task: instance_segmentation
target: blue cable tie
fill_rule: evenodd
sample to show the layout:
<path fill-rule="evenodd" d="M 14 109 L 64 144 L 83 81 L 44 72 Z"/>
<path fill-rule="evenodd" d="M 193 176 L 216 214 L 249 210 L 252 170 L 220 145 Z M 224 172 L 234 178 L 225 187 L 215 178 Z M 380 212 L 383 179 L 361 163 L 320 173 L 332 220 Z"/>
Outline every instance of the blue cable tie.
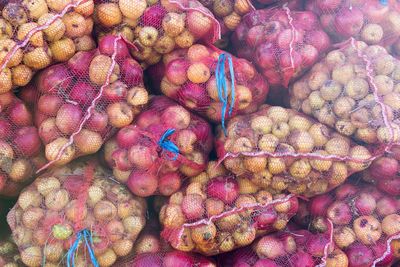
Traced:
<path fill-rule="evenodd" d="M 380 0 L 380 2 L 381 4 L 386 6 L 387 4 L 388 6 L 388 1 L 386 0 Z"/>
<path fill-rule="evenodd" d="M 225 125 L 225 121 L 226 111 L 228 103 L 228 87 L 226 82 L 225 69 L 225 61 L 228 57 L 229 68 L 231 81 L 231 101 L 228 114 L 231 117 L 235 100 L 235 79 L 233 65 L 232 57 L 228 54 L 223 53 L 219 55 L 219 56 L 215 72 L 219 100 L 223 104 L 221 112 L 221 123 L 225 136 L 227 135 Z"/>
<path fill-rule="evenodd" d="M 174 154 L 174 158 L 170 158 L 175 161 L 177 159 L 180 152 L 178 147 L 171 141 L 168 139 L 175 131 L 175 129 L 168 129 L 162 136 L 158 142 L 158 144 L 162 149 L 170 152 Z"/>
<path fill-rule="evenodd" d="M 73 244 L 70 248 L 67 253 L 67 267 L 75 267 L 75 256 L 77 249 L 78 251 L 79 244 L 83 237 L 87 248 L 90 255 L 91 261 L 94 267 L 99 267 L 99 265 L 96 258 L 92 246 L 93 248 L 93 240 L 91 234 L 90 234 L 88 229 L 84 229 L 84 230 L 78 232 L 76 236 L 76 239 Z"/>

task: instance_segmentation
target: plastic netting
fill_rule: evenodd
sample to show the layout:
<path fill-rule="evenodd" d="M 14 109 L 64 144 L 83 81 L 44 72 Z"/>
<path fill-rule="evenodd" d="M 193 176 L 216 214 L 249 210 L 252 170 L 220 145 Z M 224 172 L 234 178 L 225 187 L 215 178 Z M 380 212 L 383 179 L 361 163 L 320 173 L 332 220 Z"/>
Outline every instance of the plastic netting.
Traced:
<path fill-rule="evenodd" d="M 200 44 L 196 44 L 187 49 L 176 50 L 169 54 L 163 56 L 163 62 L 150 69 L 155 88 L 159 88 L 163 94 L 177 101 L 187 108 L 196 112 L 214 122 L 220 122 L 230 118 L 238 114 L 243 114 L 254 112 L 266 99 L 269 89 L 268 83 L 264 79 L 256 70 L 252 64 L 245 59 L 237 58 L 212 46 L 205 46 Z"/>
<path fill-rule="evenodd" d="M 338 249 L 331 250 L 329 234 L 314 234 L 305 230 L 298 230 L 290 231 L 288 230 L 277 233 L 266 235 L 255 241 L 251 246 L 239 249 L 233 252 L 222 255 L 218 257 L 218 266 L 225 267 L 231 266 L 234 267 L 313 267 L 317 266 L 336 267 L 347 267 L 347 259 L 345 254 Z M 329 250 L 329 257 L 323 257 Z"/>
<path fill-rule="evenodd" d="M 210 126 L 205 120 L 191 113 L 175 102 L 163 96 L 153 96 L 147 109 L 141 113 L 133 124 L 123 128 L 105 145 L 104 154 L 106 162 L 113 168 L 114 175 L 120 182 L 125 183 L 134 194 L 144 197 L 150 196 L 157 193 L 168 196 L 177 191 L 180 187 L 184 178 L 198 175 L 206 168 L 209 154 L 212 148 L 213 137 Z"/>
<path fill-rule="evenodd" d="M 166 240 L 176 249 L 188 252 L 196 252 L 206 255 L 214 255 L 230 251 L 237 248 L 249 245 L 261 234 L 281 230 L 285 228 L 290 218 L 297 212 L 298 204 L 297 198 L 293 195 L 273 194 L 266 190 L 249 185 L 247 180 L 238 178 L 231 174 L 221 165 L 217 166 L 217 162 L 210 162 L 206 171 L 191 179 L 181 190 L 173 194 L 159 212 L 160 222 L 163 226 L 162 237 Z"/>
<path fill-rule="evenodd" d="M 0 185 L 0 195 L 4 196 L 13 197 L 17 196 L 22 188 L 30 182 L 36 170 L 45 163 L 43 152 L 43 147 L 39 138 L 38 131 L 33 122 L 33 116 L 31 112 L 23 102 L 17 98 L 10 92 L 0 95 Z"/>
<path fill-rule="evenodd" d="M 191 46 L 196 42 L 200 40 L 210 43 L 214 42 L 220 38 L 221 32 L 219 23 L 210 11 L 195 0 L 181 0 L 177 1 L 173 0 L 154 0 L 150 1 L 140 0 L 122 0 L 112 1 L 102 0 L 95 3 L 95 17 L 97 33 L 101 36 L 105 33 L 120 33 L 135 46 L 131 50 L 133 56 L 142 63 L 144 67 L 155 64 L 160 60 L 162 55 L 170 52 L 177 48 L 187 48 Z"/>
<path fill-rule="evenodd" d="M 308 74 L 293 84 L 290 89 L 291 95 L 290 103 L 293 108 L 312 116 L 322 123 L 334 128 L 343 135 L 350 136 L 359 141 L 369 144 L 385 144 L 385 149 L 389 150 L 391 146 L 399 140 L 399 112 L 400 95 L 398 91 L 400 78 L 399 74 L 400 62 L 390 55 L 383 47 L 376 45 L 369 46 L 365 43 L 351 38 L 339 49 L 329 52 L 326 57 L 313 67 Z"/>
<path fill-rule="evenodd" d="M 287 191 L 307 197 L 324 193 L 341 184 L 353 173 L 366 169 L 374 158 L 375 152 L 370 151 L 364 146 L 358 145 L 346 137 L 304 115 L 293 110 L 275 106 L 268 106 L 264 105 L 255 113 L 248 115 L 238 116 L 230 120 L 227 127 L 227 137 L 220 129 L 216 143 L 216 149 L 219 160 L 223 162 L 226 168 L 241 177 L 248 179 L 252 183 L 262 188 L 269 189 L 275 192 L 283 192 Z"/>
<path fill-rule="evenodd" d="M 397 196 L 391 196 L 371 185 L 360 182 L 353 182 L 342 185 L 329 194 L 318 196 L 312 199 L 307 203 L 301 203 L 297 220 L 314 231 L 323 233 L 332 232 L 332 243 L 340 249 L 347 255 L 348 261 L 348 266 L 390 266 L 395 259 L 400 257 L 399 249 L 400 247 L 400 204 Z M 328 230 L 333 226 L 333 231 Z"/>
<path fill-rule="evenodd" d="M 318 18 L 315 14 L 309 11 L 292 11 L 287 4 L 280 8 L 273 8 L 257 10 L 247 14 L 237 28 L 233 37 L 233 44 L 237 51 L 237 55 L 254 62 L 271 85 L 287 87 L 290 82 L 299 77 L 315 63 L 324 53 L 330 46 L 330 38 L 322 29 L 319 23 Z"/>
<path fill-rule="evenodd" d="M 121 36 L 104 36 L 100 41 L 98 50 L 79 52 L 71 58 L 68 62 L 50 67 L 39 74 L 36 81 L 37 90 L 39 95 L 35 105 L 35 122 L 38 127 L 40 137 L 45 145 L 45 152 L 48 162 L 44 167 L 55 165 L 64 165 L 79 156 L 93 154 L 99 151 L 104 142 L 119 128 L 129 125 L 148 102 L 149 98 L 148 93 L 143 84 L 143 72 L 140 65 L 129 56 L 128 46 Z"/>
<path fill-rule="evenodd" d="M 92 15 L 94 8 L 94 4 L 93 0 L 17 0 L 15 1 L 7 1 L 4 6 L 0 6 L 1 11 L 0 18 L 0 94 L 9 91 L 18 86 L 23 86 L 29 83 L 35 71 L 42 69 L 55 62 L 64 62 L 71 58 L 78 51 L 87 51 L 95 48 L 95 43 L 91 35 L 93 27 L 93 22 Z"/>
<path fill-rule="evenodd" d="M 393 44 L 400 36 L 400 7 L 398 2 L 394 0 L 363 0 L 327 1 L 311 0 L 305 2 L 306 9 L 315 12 L 318 16 L 323 28 L 332 38 L 333 42 L 339 42 L 351 37 L 361 40 L 370 45 L 378 44 L 387 45 Z"/>
<path fill-rule="evenodd" d="M 60 168 L 51 170 L 39 177 L 21 193 L 16 204 L 7 216 L 7 220 L 12 230 L 12 236 L 20 251 L 22 262 L 28 266 L 91 266 L 112 266 L 118 257 L 127 256 L 131 251 L 135 241 L 145 224 L 146 203 L 144 199 L 132 196 L 130 192 L 123 186 L 114 182 L 110 173 L 98 165 L 94 160 L 74 162 Z"/>

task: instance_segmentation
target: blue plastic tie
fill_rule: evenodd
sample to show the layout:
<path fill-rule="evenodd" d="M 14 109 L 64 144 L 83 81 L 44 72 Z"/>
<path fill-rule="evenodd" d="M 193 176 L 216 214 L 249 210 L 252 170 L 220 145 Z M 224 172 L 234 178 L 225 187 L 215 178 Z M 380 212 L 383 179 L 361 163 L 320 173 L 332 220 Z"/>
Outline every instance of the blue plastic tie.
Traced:
<path fill-rule="evenodd" d="M 387 4 L 388 6 L 388 1 L 386 0 L 380 0 L 380 2 L 381 4 L 386 6 Z"/>
<path fill-rule="evenodd" d="M 174 154 L 174 157 L 171 159 L 175 161 L 177 159 L 180 152 L 178 147 L 171 141 L 168 139 L 175 131 L 175 129 L 168 129 L 162 136 L 158 142 L 158 144 L 162 149 L 170 152 Z"/>
<path fill-rule="evenodd" d="M 228 54 L 223 53 L 219 55 L 218 61 L 215 72 L 218 94 L 221 103 L 223 104 L 221 114 L 222 115 L 221 122 L 222 128 L 226 137 L 227 134 L 225 124 L 225 119 L 226 111 L 228 103 L 228 87 L 226 82 L 225 69 L 225 61 L 228 57 L 229 68 L 231 81 L 231 101 L 228 115 L 231 116 L 233 110 L 235 99 L 235 81 L 232 57 Z"/>
<path fill-rule="evenodd" d="M 93 249 L 92 250 L 93 245 L 93 241 L 92 236 L 87 228 L 83 230 L 78 232 L 75 241 L 68 251 L 67 254 L 67 267 L 74 267 L 75 265 L 75 255 L 77 250 L 79 246 L 79 244 L 82 239 L 83 238 L 87 248 L 90 255 L 91 261 L 94 267 L 99 267 L 99 265 L 95 256 Z"/>

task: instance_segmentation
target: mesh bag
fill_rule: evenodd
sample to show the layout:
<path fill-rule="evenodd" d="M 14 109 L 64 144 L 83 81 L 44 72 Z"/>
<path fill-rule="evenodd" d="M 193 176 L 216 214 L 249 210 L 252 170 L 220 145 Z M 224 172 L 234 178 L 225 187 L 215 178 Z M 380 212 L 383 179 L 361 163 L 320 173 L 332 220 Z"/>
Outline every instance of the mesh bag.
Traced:
<path fill-rule="evenodd" d="M 160 1 L 130 0 L 126 0 L 106 1 L 102 0 L 95 4 L 95 16 L 97 31 L 100 36 L 107 32 L 116 33 L 120 33 L 135 46 L 131 50 L 133 57 L 140 61 L 144 67 L 154 64 L 161 60 L 161 55 L 171 52 L 176 48 L 188 48 L 196 42 L 200 40 L 212 43 L 220 38 L 220 27 L 219 23 L 208 9 L 204 7 L 196 0 L 164 0 Z"/>
<path fill-rule="evenodd" d="M 43 147 L 39 137 L 37 128 L 33 126 L 33 121 L 32 114 L 25 104 L 17 98 L 10 92 L 0 95 L 0 185 L 0 196 L 15 197 L 24 186 L 29 183 L 35 172 L 44 162 L 43 151 Z"/>
<path fill-rule="evenodd" d="M 171 53 L 164 56 L 163 62 L 151 69 L 152 77 L 154 81 L 154 87 L 159 88 L 163 94 L 177 101 L 187 108 L 196 112 L 214 122 L 222 122 L 224 126 L 224 120 L 239 114 L 249 113 L 255 111 L 265 100 L 267 96 L 269 88 L 267 83 L 260 74 L 258 74 L 253 65 L 246 60 L 234 57 L 212 46 L 207 46 L 196 44 L 187 49 L 176 50 Z"/>
<path fill-rule="evenodd" d="M 128 47 L 120 36 L 106 36 L 99 42 L 99 49 L 77 53 L 68 62 L 50 67 L 39 74 L 36 84 L 39 95 L 36 102 L 35 120 L 39 130 L 39 134 L 45 146 L 45 152 L 48 163 L 44 167 L 52 165 L 64 165 L 77 157 L 96 153 L 101 147 L 104 141 L 119 128 L 129 125 L 137 115 L 148 102 L 148 94 L 143 84 L 143 73 L 139 64 L 129 56 Z"/>
<path fill-rule="evenodd" d="M 307 203 L 300 203 L 307 208 L 299 208 L 299 216 L 304 219 L 299 219 L 305 224 L 310 220 L 310 228 L 318 232 L 331 232 L 332 243 L 347 254 L 349 266 L 390 266 L 391 262 L 396 258 L 400 258 L 400 214 L 399 216 L 400 208 L 398 197 L 391 196 L 379 190 L 374 186 L 361 183 L 345 183 L 329 194 L 318 196 L 312 199 Z M 333 231 L 328 230 L 333 227 Z M 347 266 L 342 264 L 337 266 Z"/>
<path fill-rule="evenodd" d="M 312 0 L 305 3 L 306 9 L 314 12 L 318 15 L 323 28 L 332 38 L 333 42 L 339 42 L 351 37 L 361 40 L 370 45 L 380 44 L 385 45 L 389 45 L 396 41 L 400 36 L 400 28 L 399 24 L 400 18 L 400 11 L 398 1 L 390 0 L 360 0 L 352 1 L 348 0 L 344 1 L 326 1 Z"/>
<path fill-rule="evenodd" d="M 344 182 L 350 174 L 367 168 L 372 160 L 371 154 L 367 148 L 356 144 L 348 138 L 296 111 L 276 106 L 263 106 L 256 112 L 249 115 L 238 116 L 229 121 L 227 128 L 227 137 L 219 130 L 216 145 L 218 158 L 223 161 L 226 168 L 241 177 L 247 178 L 253 183 L 263 188 L 268 188 L 274 192 L 282 192 L 286 191 L 308 197 L 326 192 Z"/>
<path fill-rule="evenodd" d="M 369 168 L 363 172 L 361 176 L 364 181 L 375 184 L 379 189 L 387 194 L 394 196 L 400 196 L 400 173 L 399 169 L 400 153 L 400 145 L 393 145 L 388 153 L 387 152 L 382 156 L 374 160 Z"/>
<path fill-rule="evenodd" d="M 192 251 L 207 255 L 214 255 L 226 252 L 251 244 L 258 235 L 284 229 L 288 221 L 297 212 L 298 202 L 296 197 L 292 195 L 273 194 L 264 189 L 260 189 L 249 184 L 246 179 L 237 178 L 226 170 L 222 165 L 218 166 L 216 162 L 210 162 L 206 171 L 190 179 L 187 185 L 170 197 L 168 203 L 163 206 L 159 214 L 160 221 L 164 228 L 161 234 L 174 248 L 183 251 Z"/>
<path fill-rule="evenodd" d="M 7 219 L 12 231 L 12 235 L 21 253 L 22 262 L 28 266 L 108 266 L 112 266 L 118 257 L 126 256 L 131 252 L 134 243 L 145 223 L 146 202 L 140 198 L 132 196 L 126 188 L 112 181 L 108 172 L 93 161 L 79 161 L 56 169 L 52 169 L 39 177 L 20 194 L 17 203 L 9 213 Z"/>
<path fill-rule="evenodd" d="M 181 180 L 185 177 L 191 177 L 197 175 L 205 169 L 212 146 L 213 137 L 210 125 L 205 121 L 171 100 L 163 96 L 154 96 L 150 101 L 148 109 L 138 116 L 135 123 L 119 130 L 115 137 L 106 144 L 104 150 L 105 160 L 113 170 L 114 175 L 120 182 L 125 183 L 135 195 L 146 197 L 157 193 L 168 196 L 177 191 L 181 185 Z"/>
<path fill-rule="evenodd" d="M 352 38 L 342 48 L 329 52 L 326 57 L 313 67 L 309 73 L 290 87 L 291 96 L 290 101 L 292 108 L 312 116 L 322 123 L 334 128 L 341 134 L 352 137 L 356 140 L 369 144 L 386 144 L 387 151 L 399 138 L 398 112 L 400 100 L 399 85 L 400 77 L 397 76 L 400 70 L 400 62 L 387 53 L 383 47 L 375 45 L 369 46 Z"/>
<path fill-rule="evenodd" d="M 91 36 L 93 25 L 92 12 L 93 14 L 94 4 L 93 0 L 17 0 L 13 1 L 9 1 L 0 7 L 1 12 L 0 19 L 0 94 L 9 91 L 14 88 L 28 84 L 32 77 L 34 72 L 44 68 L 55 62 L 64 62 L 71 58 L 78 51 L 85 51 L 93 49 L 95 45 L 94 41 Z"/>
<path fill-rule="evenodd" d="M 321 28 L 317 17 L 314 13 L 307 11 L 292 11 L 286 4 L 281 8 L 274 8 L 257 10 L 247 14 L 243 19 L 240 25 L 237 27 L 232 41 L 237 50 L 238 56 L 245 58 L 255 63 L 256 65 L 271 85 L 277 86 L 281 85 L 287 87 L 289 83 L 300 76 L 318 60 L 319 56 L 323 54 L 330 46 L 330 40 L 328 36 Z"/>
<path fill-rule="evenodd" d="M 305 230 L 296 230 L 294 231 L 282 231 L 277 233 L 266 235 L 258 239 L 250 246 L 242 248 L 230 253 L 224 254 L 218 257 L 218 266 L 225 267 L 231 266 L 234 267 L 312 267 L 316 266 L 337 267 L 347 267 L 346 263 L 347 261 L 346 255 L 339 249 L 331 250 L 329 234 L 314 234 Z M 325 253 L 329 253 L 329 257 L 324 257 Z"/>

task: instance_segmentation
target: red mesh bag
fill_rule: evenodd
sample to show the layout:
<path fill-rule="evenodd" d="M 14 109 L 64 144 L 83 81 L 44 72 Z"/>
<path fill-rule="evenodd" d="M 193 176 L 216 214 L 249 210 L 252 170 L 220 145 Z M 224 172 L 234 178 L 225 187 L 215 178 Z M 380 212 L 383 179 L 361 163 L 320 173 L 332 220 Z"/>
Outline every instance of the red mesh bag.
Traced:
<path fill-rule="evenodd" d="M 331 36 L 333 41 L 337 42 L 345 40 L 350 37 L 363 41 L 370 45 L 380 44 L 385 45 L 390 45 L 400 37 L 400 13 L 399 2 L 392 0 L 382 0 L 378 1 L 372 0 L 352 1 L 348 0 L 342 1 L 322 1 L 312 0 L 306 2 L 306 9 L 315 12 L 319 17 L 323 29 Z"/>
<path fill-rule="evenodd" d="M 269 87 L 267 83 L 250 62 L 244 59 L 234 57 L 212 46 L 207 46 L 196 44 L 187 49 L 176 50 L 173 52 L 164 56 L 163 62 L 151 69 L 154 74 L 152 77 L 155 82 L 155 87 L 160 89 L 163 94 L 177 101 L 189 109 L 197 112 L 214 122 L 222 122 L 226 119 L 234 116 L 238 114 L 245 114 L 255 111 L 265 100 L 269 91 Z"/>
<path fill-rule="evenodd" d="M 290 100 L 291 107 L 304 113 L 312 116 L 322 123 L 334 128 L 341 134 L 352 137 L 356 140 L 369 144 L 385 144 L 388 151 L 394 143 L 399 142 L 399 112 L 400 94 L 398 90 L 400 78 L 400 62 L 387 53 L 383 47 L 375 45 L 369 46 L 365 43 L 352 38 L 339 49 L 329 52 L 326 57 L 313 67 L 309 73 L 291 86 L 290 91 L 291 95 Z"/>
<path fill-rule="evenodd" d="M 275 106 L 263 106 L 256 112 L 249 115 L 238 116 L 230 120 L 227 127 L 227 137 L 219 130 L 216 143 L 217 156 L 224 164 L 226 168 L 241 177 L 247 178 L 253 183 L 263 188 L 268 188 L 274 192 L 282 192 L 286 191 L 308 197 L 326 192 L 344 182 L 350 174 L 366 169 L 371 162 L 372 158 L 371 154 L 367 148 L 356 144 L 348 138 L 320 123 L 316 122 L 312 119 L 293 110 Z"/>
<path fill-rule="evenodd" d="M 15 243 L 10 236 L 9 236 L 1 241 L 0 242 L 0 265 L 6 267 L 14 267 L 23 266 L 21 260 L 18 248 Z"/>
<path fill-rule="evenodd" d="M 323 232 L 331 232 L 333 244 L 346 253 L 348 260 L 348 265 L 342 264 L 334 266 L 389 266 L 396 258 L 400 258 L 399 248 L 400 250 L 400 204 L 397 196 L 391 196 L 371 185 L 360 183 L 345 183 L 329 194 L 318 196 L 312 199 L 307 203 L 301 203 L 301 208 L 299 209 L 298 220 L 306 223 L 310 221 L 310 228 L 314 231 Z M 333 231 L 328 230 L 333 227 Z"/>
<path fill-rule="evenodd" d="M 1 12 L 0 17 L 0 94 L 19 86 L 23 86 L 29 83 L 35 71 L 43 69 L 52 63 L 59 62 L 64 62 L 71 58 L 78 51 L 87 51 L 95 48 L 95 43 L 91 35 L 93 27 L 93 19 L 91 18 L 94 8 L 94 4 L 93 0 L 68 0 L 64 1 L 42 0 L 17 0 L 15 1 L 9 1 L 0 7 Z"/>
<path fill-rule="evenodd" d="M 213 43 L 220 38 L 220 25 L 211 12 L 199 2 L 195 0 L 163 0 L 159 1 L 131 0 L 119 0 L 115 1 L 101 0 L 95 5 L 97 31 L 101 37 L 104 33 L 120 33 L 128 40 L 134 44 L 131 50 L 133 56 L 145 66 L 152 65 L 160 61 L 162 55 L 170 52 L 177 48 L 188 48 L 198 41 L 201 40 L 209 43 Z"/>
<path fill-rule="evenodd" d="M 297 212 L 298 204 L 297 198 L 293 195 L 273 194 L 266 189 L 261 189 L 249 184 L 247 180 L 238 178 L 228 172 L 222 165 L 218 166 L 216 162 L 210 162 L 206 171 L 193 178 L 179 191 L 173 194 L 159 212 L 160 222 L 163 226 L 162 237 L 167 240 L 176 250 L 198 252 L 205 255 L 214 255 L 226 252 L 251 244 L 259 235 L 284 229 L 288 221 Z"/>
<path fill-rule="evenodd" d="M 110 173 L 91 160 L 72 163 L 57 169 L 52 169 L 39 177 L 21 193 L 16 204 L 7 216 L 7 220 L 11 228 L 13 238 L 19 249 L 23 263 L 30 267 L 46 265 L 77 266 L 112 266 L 118 258 L 128 255 L 131 251 L 135 241 L 145 224 L 146 201 L 133 195 L 123 186 L 112 181 Z"/>
<path fill-rule="evenodd" d="M 32 114 L 23 102 L 14 96 L 13 93 L 9 92 L 0 95 L 0 185 L 0 195 L 4 196 L 13 197 L 17 196 L 20 190 L 30 182 L 36 170 L 44 163 L 43 148 L 39 137 L 37 128 L 33 124 L 33 119 Z"/>
<path fill-rule="evenodd" d="M 245 58 L 255 63 L 256 65 L 271 85 L 277 86 L 281 85 L 287 87 L 290 82 L 299 77 L 315 63 L 318 59 L 330 46 L 330 39 L 320 26 L 317 16 L 313 13 L 309 11 L 292 11 L 286 4 L 281 8 L 273 8 L 253 11 L 245 16 L 240 24 L 236 29 L 235 34 L 232 41 L 237 50 L 238 56 Z"/>
<path fill-rule="evenodd" d="M 78 53 L 66 63 L 52 66 L 39 74 L 36 84 L 39 95 L 36 104 L 35 120 L 39 130 L 39 134 L 45 146 L 46 157 L 49 162 L 45 167 L 53 164 L 58 165 L 63 165 L 80 156 L 96 153 L 101 147 L 104 141 L 114 133 L 117 128 L 121 128 L 130 124 L 136 116 L 148 102 L 148 94 L 143 84 L 143 73 L 139 64 L 129 56 L 128 47 L 120 36 L 105 36 L 99 44 L 99 49 Z"/>
<path fill-rule="evenodd" d="M 337 267 L 347 267 L 347 256 L 339 249 L 331 250 L 329 235 L 325 234 L 314 234 L 305 230 L 296 230 L 294 231 L 284 231 L 264 236 L 255 241 L 251 246 L 239 249 L 233 252 L 221 255 L 218 259 L 218 265 L 225 267 L 231 266 L 234 267 L 312 267 L 316 266 Z M 323 256 L 329 252 L 329 257 Z"/>
<path fill-rule="evenodd" d="M 119 130 L 115 137 L 106 144 L 104 150 L 105 160 L 113 170 L 114 175 L 120 182 L 125 183 L 134 194 L 145 197 L 158 193 L 168 196 L 178 190 L 184 177 L 191 177 L 199 174 L 206 168 L 209 154 L 212 148 L 213 137 L 210 125 L 204 120 L 188 111 L 178 104 L 163 96 L 154 96 L 150 101 L 148 109 L 138 116 L 135 123 Z"/>

